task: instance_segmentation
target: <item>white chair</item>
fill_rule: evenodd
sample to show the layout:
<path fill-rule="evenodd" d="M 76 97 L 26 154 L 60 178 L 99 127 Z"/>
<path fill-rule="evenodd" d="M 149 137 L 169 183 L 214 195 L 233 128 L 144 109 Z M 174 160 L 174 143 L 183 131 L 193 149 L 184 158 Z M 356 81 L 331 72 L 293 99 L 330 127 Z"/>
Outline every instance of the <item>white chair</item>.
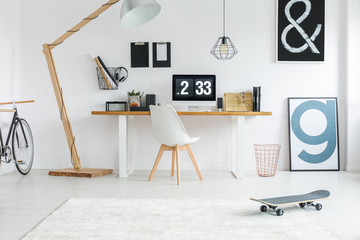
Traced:
<path fill-rule="evenodd" d="M 150 182 L 154 175 L 164 151 L 172 151 L 172 161 L 171 176 L 174 176 L 175 154 L 176 156 L 177 180 L 177 184 L 180 184 L 179 157 L 179 151 L 186 150 L 190 157 L 198 175 L 201 181 L 203 179 L 190 146 L 189 144 L 193 143 L 199 140 L 199 137 L 193 138 L 189 136 L 174 108 L 170 105 L 164 105 L 162 106 L 150 106 L 152 125 L 156 140 L 161 143 L 161 146 L 157 156 L 152 170 L 149 179 Z"/>

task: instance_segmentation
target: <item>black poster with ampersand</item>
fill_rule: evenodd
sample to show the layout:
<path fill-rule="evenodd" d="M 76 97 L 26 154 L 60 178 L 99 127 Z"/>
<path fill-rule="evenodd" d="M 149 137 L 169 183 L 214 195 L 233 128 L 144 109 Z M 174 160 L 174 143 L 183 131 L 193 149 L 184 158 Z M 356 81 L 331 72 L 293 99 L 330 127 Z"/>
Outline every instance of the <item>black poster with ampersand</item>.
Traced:
<path fill-rule="evenodd" d="M 325 12 L 325 0 L 278 0 L 277 19 L 277 61 L 324 61 L 324 54 Z"/>

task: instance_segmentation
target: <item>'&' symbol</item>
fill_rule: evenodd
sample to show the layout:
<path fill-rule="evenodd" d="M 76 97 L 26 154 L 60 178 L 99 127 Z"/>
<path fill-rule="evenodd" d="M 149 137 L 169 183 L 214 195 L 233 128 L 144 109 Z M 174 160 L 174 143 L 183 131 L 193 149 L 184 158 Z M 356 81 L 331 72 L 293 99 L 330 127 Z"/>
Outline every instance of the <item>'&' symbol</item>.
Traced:
<path fill-rule="evenodd" d="M 320 54 L 319 50 L 317 48 L 313 42 L 318 36 L 321 31 L 322 25 L 323 24 L 317 24 L 317 26 L 314 32 L 310 38 L 300 26 L 299 24 L 300 24 L 309 16 L 311 9 L 311 4 L 310 0 L 292 0 L 290 1 L 289 1 L 285 8 L 285 13 L 286 17 L 290 23 L 283 31 L 281 35 L 281 40 L 283 45 L 285 49 L 292 53 L 300 53 L 304 51 L 309 47 L 310 47 L 311 51 L 316 54 Z M 300 47 L 294 47 L 290 46 L 287 42 L 287 35 L 289 31 L 294 28 L 295 28 L 306 42 L 305 44 Z M 306 8 L 304 13 L 295 21 L 292 17 L 290 13 L 290 10 L 293 5 L 294 4 L 298 2 L 302 2 L 305 4 Z"/>

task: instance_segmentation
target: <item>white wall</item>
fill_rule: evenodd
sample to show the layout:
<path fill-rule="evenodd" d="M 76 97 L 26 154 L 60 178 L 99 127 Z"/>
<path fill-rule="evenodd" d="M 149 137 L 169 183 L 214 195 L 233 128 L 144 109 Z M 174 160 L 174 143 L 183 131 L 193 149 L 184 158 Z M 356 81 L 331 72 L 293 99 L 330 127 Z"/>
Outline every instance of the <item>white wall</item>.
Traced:
<path fill-rule="evenodd" d="M 345 152 L 344 142 L 345 138 L 345 43 L 346 5 L 344 0 L 326 0 L 325 62 L 320 64 L 275 64 L 275 46 L 276 0 L 235 1 L 227 0 L 227 32 L 240 52 L 230 61 L 218 61 L 209 52 L 216 40 L 222 33 L 222 0 L 185 0 L 179 1 L 167 0 L 159 0 L 162 10 L 159 16 L 151 22 L 137 28 L 125 29 L 119 23 L 120 4 L 111 8 L 62 44 L 54 49 L 53 53 L 65 100 L 83 167 L 118 168 L 117 117 L 91 116 L 91 110 L 103 110 L 105 101 L 126 99 L 126 92 L 133 89 L 156 94 L 158 102 L 171 103 L 171 76 L 175 73 L 212 73 L 217 75 L 217 85 L 218 97 L 227 92 L 251 90 L 253 86 L 262 86 L 262 110 L 274 112 L 272 117 L 248 117 L 246 124 L 246 169 L 255 169 L 255 162 L 252 144 L 257 143 L 280 143 L 282 147 L 279 169 L 288 169 L 288 142 L 287 97 L 316 96 L 336 96 L 339 101 L 340 143 L 340 153 L 343 167 Z M 50 43 L 106 1 L 96 0 L 61 1 L 49 0 L 22 1 L 22 49 L 23 96 L 37 99 L 29 119 L 33 129 L 36 148 L 34 168 L 61 168 L 70 166 L 70 156 L 59 115 L 44 56 L 42 52 L 42 44 L 46 42 Z M 202 140 L 192 146 L 201 169 L 229 169 L 230 161 L 230 120 L 225 117 L 183 117 L 184 124 L 192 136 L 202 136 Z M 130 41 L 170 41 L 172 45 L 172 68 L 161 69 L 151 68 L 136 69 L 130 67 Z M 136 117 L 135 142 L 135 169 L 151 169 L 159 146 L 154 140 L 149 117 Z M 100 55 L 108 66 L 124 66 L 128 68 L 130 76 L 117 91 L 102 91 L 98 89 L 94 61 L 89 57 L 90 53 Z M 181 163 L 183 169 L 193 169 L 189 160 Z M 159 168 L 168 169 L 171 161 L 163 161 Z"/>
<path fill-rule="evenodd" d="M 16 0 L 12 1 L 1 1 L 0 16 L 0 70 L 1 74 L 0 81 L 0 102 L 6 102 L 11 101 L 20 95 L 20 87 L 21 63 L 20 59 L 21 55 L 20 32 L 20 0 Z M 9 113 L 0 113 L 0 126 L 3 132 L 3 137 L 6 138 L 12 115 Z M 2 163 L 0 169 L 0 175 L 11 171 L 15 169 L 14 164 L 6 164 Z M 5 108 L 2 105 L 0 108 Z"/>
<path fill-rule="evenodd" d="M 347 71 L 347 99 L 348 103 L 347 122 L 347 128 L 348 132 L 347 139 L 347 170 L 360 171 L 359 151 L 360 135 L 360 128 L 359 124 L 360 120 L 360 97 L 359 93 L 360 85 L 360 70 L 359 66 L 360 58 L 360 49 L 359 45 L 360 41 L 360 1 L 356 0 L 348 0 L 348 15 L 347 19 L 348 23 L 348 34 L 347 38 L 348 52 L 347 60 L 348 64 Z"/>

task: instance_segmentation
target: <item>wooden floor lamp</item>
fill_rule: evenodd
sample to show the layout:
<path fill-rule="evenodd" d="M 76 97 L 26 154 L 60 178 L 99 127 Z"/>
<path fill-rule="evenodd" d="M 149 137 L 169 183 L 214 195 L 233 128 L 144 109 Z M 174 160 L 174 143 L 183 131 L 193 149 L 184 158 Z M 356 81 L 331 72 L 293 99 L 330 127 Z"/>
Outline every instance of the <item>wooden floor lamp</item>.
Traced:
<path fill-rule="evenodd" d="M 77 32 L 91 21 L 96 18 L 103 12 L 121 0 L 110 0 L 96 10 L 50 44 L 43 44 L 43 52 L 45 55 L 52 83 L 60 114 L 60 116 L 66 136 L 67 141 L 70 151 L 73 168 L 62 169 L 60 170 L 49 171 L 49 175 L 58 176 L 92 177 L 95 177 L 110 174 L 114 171 L 111 169 L 97 169 L 81 168 L 80 159 L 78 155 L 74 137 L 63 98 L 62 89 L 59 82 L 52 53 L 52 49 L 59 45 L 72 35 Z M 161 8 L 159 4 L 154 0 L 125 0 L 121 10 L 121 23 L 123 26 L 130 27 L 137 26 L 149 21 L 159 13 Z"/>

